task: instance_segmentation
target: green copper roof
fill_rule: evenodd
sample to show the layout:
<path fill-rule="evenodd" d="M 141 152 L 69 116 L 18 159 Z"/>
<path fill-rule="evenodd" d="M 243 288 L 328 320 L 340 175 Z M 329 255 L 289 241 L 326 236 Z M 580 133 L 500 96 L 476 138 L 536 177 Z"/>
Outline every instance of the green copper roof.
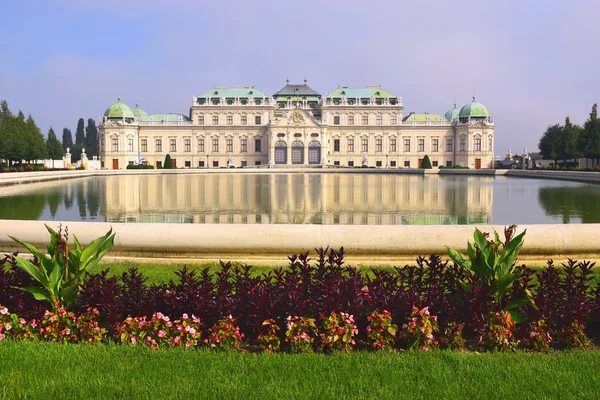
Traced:
<path fill-rule="evenodd" d="M 132 111 L 135 118 L 139 121 L 148 121 L 148 114 L 143 110 L 137 107 L 139 106 L 136 103 L 136 108 Z"/>
<path fill-rule="evenodd" d="M 469 118 L 467 117 L 476 118 L 486 118 L 490 116 L 486 107 L 480 103 L 476 102 L 474 95 L 472 102 L 462 107 L 459 114 L 459 118 Z"/>
<path fill-rule="evenodd" d="M 424 122 L 428 121 L 435 122 L 445 121 L 446 119 L 443 115 L 439 114 L 423 113 L 410 113 L 409 115 L 404 118 L 403 117 L 403 122 Z"/>
<path fill-rule="evenodd" d="M 296 96 L 305 97 L 312 96 L 316 97 L 320 99 L 321 95 L 306 84 L 306 80 L 304 84 L 289 84 L 288 80 L 285 87 L 281 89 L 272 96 L 276 98 L 281 97 Z"/>
<path fill-rule="evenodd" d="M 152 121 L 165 121 L 169 122 L 186 121 L 190 121 L 189 117 L 183 114 L 177 113 L 165 113 L 161 114 L 153 114 L 149 116 L 149 120 Z"/>
<path fill-rule="evenodd" d="M 224 87 L 217 86 L 197 97 L 204 98 L 219 98 L 223 97 L 228 98 L 247 98 L 251 96 L 255 98 L 262 98 L 265 94 L 252 85 L 252 87 L 236 88 L 230 88 Z"/>
<path fill-rule="evenodd" d="M 397 98 L 394 95 L 378 86 L 368 86 L 365 88 L 351 88 L 342 86 L 338 86 L 335 90 L 328 94 L 326 97 L 336 98 L 340 98 L 344 96 L 347 98 L 369 98 L 373 97 L 380 98 Z"/>
<path fill-rule="evenodd" d="M 445 118 L 449 121 L 458 120 L 459 116 L 459 111 L 456 106 L 456 104 L 454 104 L 454 108 L 445 113 Z"/>
<path fill-rule="evenodd" d="M 125 104 L 120 101 L 120 98 L 118 98 L 118 101 L 105 110 L 104 117 L 109 118 L 134 118 L 134 115 L 131 109 Z"/>

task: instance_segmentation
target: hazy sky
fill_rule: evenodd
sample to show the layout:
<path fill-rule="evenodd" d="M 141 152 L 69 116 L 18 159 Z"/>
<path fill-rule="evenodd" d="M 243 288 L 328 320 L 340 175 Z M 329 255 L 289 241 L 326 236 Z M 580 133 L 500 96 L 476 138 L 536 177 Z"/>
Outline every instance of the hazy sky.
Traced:
<path fill-rule="evenodd" d="M 599 1 L 507 1 L 403 1 L 307 0 L 303 1 L 101 0 L 0 0 L 0 31 L 3 49 L 0 55 L 0 99 L 7 99 L 12 110 L 32 114 L 45 134 L 51 125 L 59 133 L 65 126 L 74 131 L 78 117 L 97 118 L 119 97 L 133 108 L 137 102 L 148 113 L 177 112 L 188 114 L 193 95 L 199 95 L 215 85 L 253 85 L 270 95 L 284 86 L 286 77 L 299 84 L 306 75 L 309 85 L 324 96 L 339 85 L 352 86 L 380 85 L 403 99 L 404 111 L 445 113 L 456 102 L 459 108 L 475 97 L 487 107 L 496 120 L 496 153 L 537 149 L 538 139 L 548 125 L 564 121 L 566 114 L 576 123 L 583 124 L 594 102 L 600 101 Z"/>

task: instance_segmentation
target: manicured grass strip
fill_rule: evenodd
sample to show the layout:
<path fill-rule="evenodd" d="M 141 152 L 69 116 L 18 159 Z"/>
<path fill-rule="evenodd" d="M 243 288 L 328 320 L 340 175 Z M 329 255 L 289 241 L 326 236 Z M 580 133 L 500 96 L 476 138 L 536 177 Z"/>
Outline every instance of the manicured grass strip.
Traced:
<path fill-rule="evenodd" d="M 532 398 L 600 398 L 600 352 L 564 352 L 550 355 L 521 353 L 503 354 L 452 353 L 448 352 L 388 354 L 379 353 L 285 355 L 217 353 L 206 350 L 162 350 L 154 352 L 147 349 L 113 345 L 101 346 L 61 345 L 45 343 L 17 343 L 5 341 L 0 344 L 0 397 L 83 399 L 87 398 L 186 398 L 245 399 L 316 398 L 320 399 L 361 398 L 483 398 L 487 399 Z"/>

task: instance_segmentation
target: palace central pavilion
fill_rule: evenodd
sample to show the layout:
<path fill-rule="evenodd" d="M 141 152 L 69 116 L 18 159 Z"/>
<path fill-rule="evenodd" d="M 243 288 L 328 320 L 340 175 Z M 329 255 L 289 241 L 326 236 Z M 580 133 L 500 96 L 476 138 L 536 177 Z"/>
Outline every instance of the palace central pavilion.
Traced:
<path fill-rule="evenodd" d="M 458 165 L 471 168 L 489 168 L 493 166 L 495 125 L 485 106 L 473 100 L 459 109 L 455 107 L 444 114 L 412 113 L 404 117 L 402 99 L 378 86 L 355 88 L 341 86 L 324 96 L 309 87 L 305 80 L 303 84 L 288 84 L 270 97 L 255 87 L 233 88 L 216 86 L 199 96 L 194 96 L 188 115 L 176 113 L 148 114 L 136 106 L 133 110 L 120 100 L 107 109 L 100 125 L 100 157 L 104 169 L 124 169 L 128 165 L 143 162 L 160 167 L 168 153 L 175 168 L 240 167 L 301 165 L 308 166 L 369 166 L 393 168 L 418 168 L 426 154 L 434 167 Z"/>

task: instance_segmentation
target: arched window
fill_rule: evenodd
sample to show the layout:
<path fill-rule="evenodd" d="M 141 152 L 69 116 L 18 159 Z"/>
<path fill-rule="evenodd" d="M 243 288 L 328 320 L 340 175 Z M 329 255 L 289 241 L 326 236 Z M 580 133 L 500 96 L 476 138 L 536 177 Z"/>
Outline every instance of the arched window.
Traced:
<path fill-rule="evenodd" d="M 308 149 L 308 163 L 311 164 L 318 164 L 320 163 L 321 155 L 321 147 L 320 142 L 316 140 L 312 140 L 309 144 Z"/>
<path fill-rule="evenodd" d="M 298 140 L 297 140 L 292 143 L 292 152 L 291 156 L 292 160 L 292 164 L 303 164 L 304 162 L 304 145 L 302 141 Z"/>
<path fill-rule="evenodd" d="M 287 144 L 284 140 L 280 140 L 275 143 L 275 164 L 287 164 Z"/>

